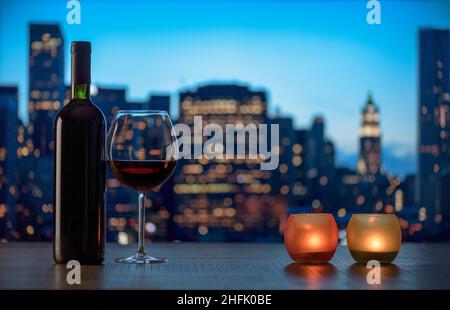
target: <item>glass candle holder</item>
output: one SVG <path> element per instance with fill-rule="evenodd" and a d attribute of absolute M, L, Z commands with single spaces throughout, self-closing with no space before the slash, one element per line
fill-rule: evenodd
<path fill-rule="evenodd" d="M 393 261 L 397 255 L 399 251 L 401 243 L 401 230 L 399 222 L 396 216 L 392 214 L 353 214 L 350 220 L 347 229 L 347 241 L 348 247 L 352 256 L 357 262 L 366 263 L 370 260 L 376 260 L 382 263 L 388 263 Z"/>
<path fill-rule="evenodd" d="M 290 215 L 284 233 L 285 246 L 289 255 L 295 262 L 302 263 L 326 263 L 334 256 L 338 242 L 338 229 L 334 218 L 331 214 L 319 213 L 310 213 L 308 214 L 296 214 Z"/>

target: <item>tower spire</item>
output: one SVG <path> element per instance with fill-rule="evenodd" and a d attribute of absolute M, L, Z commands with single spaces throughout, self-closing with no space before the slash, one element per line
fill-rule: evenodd
<path fill-rule="evenodd" d="M 360 151 L 358 165 L 358 169 L 361 174 L 378 174 L 380 170 L 381 158 L 381 130 L 379 124 L 380 120 L 378 108 L 376 106 L 373 101 L 371 92 L 369 91 L 366 103 L 361 112 L 361 127 L 359 135 L 360 139 Z"/>
<path fill-rule="evenodd" d="M 371 90 L 368 90 L 367 95 L 367 105 L 372 104 L 373 104 L 373 99 Z"/>

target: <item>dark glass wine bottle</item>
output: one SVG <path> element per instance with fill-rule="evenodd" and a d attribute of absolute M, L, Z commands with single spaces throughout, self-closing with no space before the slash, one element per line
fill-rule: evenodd
<path fill-rule="evenodd" d="M 72 97 L 68 104 L 62 108 L 56 117 L 54 125 L 55 136 L 54 177 L 54 236 L 53 247 L 54 259 L 56 263 L 65 263 L 70 260 L 77 260 L 83 264 L 100 264 L 104 257 L 105 231 L 105 176 L 106 170 L 105 147 L 106 128 L 104 114 L 91 102 L 90 93 L 91 47 L 90 42 L 78 42 L 71 43 L 71 61 Z"/>

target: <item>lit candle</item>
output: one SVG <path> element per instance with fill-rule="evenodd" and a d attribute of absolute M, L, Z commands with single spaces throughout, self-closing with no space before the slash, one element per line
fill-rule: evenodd
<path fill-rule="evenodd" d="M 399 252 L 401 241 L 401 230 L 400 225 L 396 216 L 392 214 L 354 214 L 351 218 L 347 228 L 347 241 L 348 247 L 352 256 L 357 262 L 364 263 L 370 260 L 377 260 L 381 263 L 387 263 L 393 261 Z"/>
<path fill-rule="evenodd" d="M 289 255 L 294 261 L 302 263 L 326 263 L 333 257 L 338 243 L 338 230 L 334 218 L 331 214 L 319 213 L 311 213 L 309 214 L 296 214 L 290 215 L 284 233 L 285 246 Z"/>

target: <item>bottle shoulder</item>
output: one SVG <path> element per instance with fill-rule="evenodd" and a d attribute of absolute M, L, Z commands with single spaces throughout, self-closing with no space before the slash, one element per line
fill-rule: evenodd
<path fill-rule="evenodd" d="M 55 121 L 60 120 L 71 120 L 71 119 L 79 121 L 86 120 L 92 120 L 94 119 L 101 122 L 101 123 L 105 124 L 106 122 L 105 118 L 101 110 L 90 100 L 85 100 L 73 99 L 59 111 L 56 117 Z"/>

